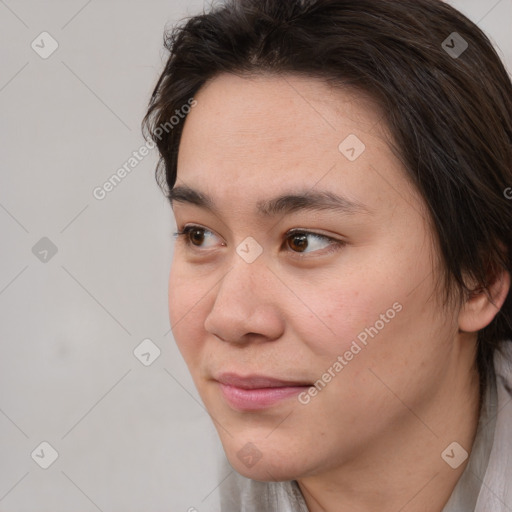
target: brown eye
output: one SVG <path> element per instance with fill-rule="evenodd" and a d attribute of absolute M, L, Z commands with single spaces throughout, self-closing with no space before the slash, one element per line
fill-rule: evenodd
<path fill-rule="evenodd" d="M 305 231 L 296 229 L 298 230 L 288 232 L 285 239 L 286 250 L 297 257 L 306 257 L 311 254 L 311 256 L 315 255 L 326 255 L 345 246 L 345 242 L 328 236 L 313 232 Z"/>
<path fill-rule="evenodd" d="M 288 246 L 294 251 L 299 252 L 303 252 L 307 249 L 308 245 L 308 235 L 303 233 L 301 234 L 295 234 L 291 235 L 288 239 Z"/>
<path fill-rule="evenodd" d="M 204 234 L 204 230 L 199 228 L 193 228 L 189 229 L 188 234 L 190 242 L 194 245 L 199 246 L 204 242 L 205 235 Z"/>
<path fill-rule="evenodd" d="M 226 245 L 219 240 L 218 236 L 211 231 L 198 225 L 190 225 L 183 228 L 174 234 L 175 238 L 180 238 L 186 245 L 192 247 L 196 250 L 212 249 L 216 246 L 222 246 Z"/>

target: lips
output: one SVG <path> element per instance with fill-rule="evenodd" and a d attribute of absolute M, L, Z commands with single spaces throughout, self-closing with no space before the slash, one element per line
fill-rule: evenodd
<path fill-rule="evenodd" d="M 253 375 L 243 377 L 233 373 L 222 373 L 216 380 L 219 384 L 223 397 L 232 408 L 241 411 L 254 411 L 268 408 L 296 395 L 312 385 L 312 384 L 305 381 L 291 380 L 283 380 L 265 376 Z"/>
<path fill-rule="evenodd" d="M 282 380 L 269 377 L 254 375 L 243 377 L 233 373 L 222 373 L 216 380 L 222 384 L 233 386 L 244 389 L 252 389 L 271 388 L 282 387 L 305 386 L 309 386 L 313 384 L 305 381 L 289 380 Z"/>

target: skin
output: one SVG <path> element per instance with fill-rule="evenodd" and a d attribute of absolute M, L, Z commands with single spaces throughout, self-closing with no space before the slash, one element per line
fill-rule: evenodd
<path fill-rule="evenodd" d="M 187 186 L 210 196 L 216 205 L 215 212 L 183 200 L 172 201 L 177 228 L 196 224 L 204 229 L 189 246 L 184 235 L 177 240 L 169 281 L 169 310 L 173 334 L 206 407 L 213 420 L 230 463 L 239 473 L 259 481 L 298 480 L 310 511 L 441 511 L 467 463 L 453 470 L 441 457 L 442 451 L 455 440 L 469 452 L 476 432 L 479 403 L 478 377 L 474 364 L 476 331 L 491 322 L 509 289 L 509 274 L 500 277 L 493 307 L 483 295 L 475 296 L 468 304 L 443 306 L 437 298 L 438 252 L 424 201 L 407 178 L 401 163 L 390 150 L 381 112 L 371 100 L 356 91 L 335 89 L 317 79 L 290 75 L 242 77 L 223 73 L 204 86 L 195 97 L 197 104 L 186 119 L 179 151 L 177 186 Z M 258 374 L 286 380 L 317 381 L 349 347 L 358 334 L 371 326 L 397 302 L 403 307 L 306 406 L 294 396 L 263 410 L 239 412 L 228 405 L 214 379 L 220 372 L 234 372 L 243 376 Z M 363 204 L 369 212 L 295 211 L 267 217 L 257 212 L 257 203 L 296 191 L 329 191 Z M 309 235 L 306 250 L 286 233 L 295 227 L 346 242 L 329 253 L 329 241 Z M 349 161 L 337 147 L 350 134 L 355 134 L 367 147 L 355 161 Z M 248 237 L 254 238 L 264 251 L 253 263 L 247 263 L 235 250 Z M 262 458 L 249 468 L 236 454 L 250 441 Z"/>

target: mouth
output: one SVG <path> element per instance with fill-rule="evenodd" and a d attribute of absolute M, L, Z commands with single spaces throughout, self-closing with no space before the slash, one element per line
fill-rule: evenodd
<path fill-rule="evenodd" d="M 300 393 L 313 385 L 305 381 L 285 380 L 277 379 L 270 377 L 255 375 L 244 377 L 231 373 L 224 373 L 215 379 L 219 385 L 222 395 L 230 407 L 239 411 L 255 411 L 265 409 L 275 405 Z"/>

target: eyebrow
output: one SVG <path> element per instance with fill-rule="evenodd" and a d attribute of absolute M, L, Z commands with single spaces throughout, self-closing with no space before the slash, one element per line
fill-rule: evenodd
<path fill-rule="evenodd" d="M 316 191 L 306 190 L 304 191 L 287 193 L 271 199 L 257 202 L 257 211 L 260 215 L 269 217 L 281 214 L 288 214 L 300 211 L 323 211 L 327 210 L 334 211 L 345 214 L 373 214 L 372 210 L 362 203 L 347 198 L 328 191 Z M 210 196 L 204 193 L 187 186 L 180 185 L 175 187 L 169 192 L 168 197 L 172 205 L 176 202 L 180 203 L 191 204 L 218 214 L 219 210 Z"/>

